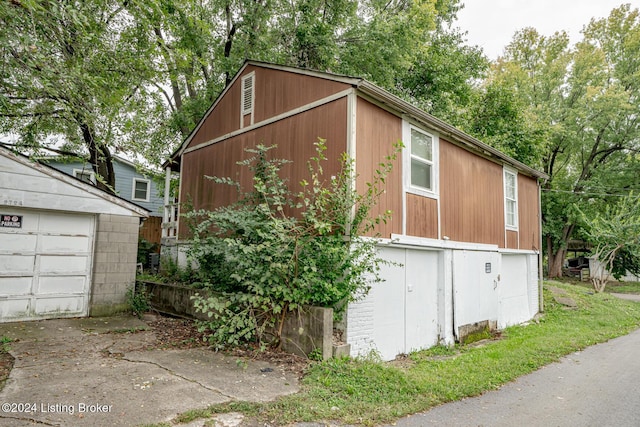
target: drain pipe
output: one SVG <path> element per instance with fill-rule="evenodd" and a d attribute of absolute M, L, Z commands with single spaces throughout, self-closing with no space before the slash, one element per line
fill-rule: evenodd
<path fill-rule="evenodd" d="M 542 215 L 541 192 L 541 184 L 538 179 L 538 204 L 539 226 L 539 253 L 538 258 L 539 280 L 539 312 L 544 312 L 543 284 L 544 277 L 543 270 L 543 252 L 542 221 Z"/>

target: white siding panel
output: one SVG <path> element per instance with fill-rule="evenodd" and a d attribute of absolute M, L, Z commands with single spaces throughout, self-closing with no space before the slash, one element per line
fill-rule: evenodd
<path fill-rule="evenodd" d="M 52 175 L 46 174 L 36 168 L 45 166 L 20 163 L 24 160 L 15 160 L 0 153 L 0 197 L 0 208 L 5 209 L 4 205 L 10 207 L 14 206 L 74 212 L 104 213 L 130 216 L 134 212 L 117 202 L 115 198 L 111 199 L 97 190 L 76 181 L 60 172 L 51 171 Z"/>

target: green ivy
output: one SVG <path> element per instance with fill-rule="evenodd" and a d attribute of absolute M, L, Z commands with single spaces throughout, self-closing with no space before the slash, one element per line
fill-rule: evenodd
<path fill-rule="evenodd" d="M 349 303 L 367 294 L 372 283 L 380 281 L 379 270 L 384 261 L 377 254 L 375 239 L 361 237 L 381 222 L 386 222 L 392 212 L 372 218 L 370 212 L 384 190 L 385 179 L 402 145 L 398 142 L 392 155 L 386 158 L 363 194 L 357 193 L 353 187 L 355 173 L 353 161 L 343 155 L 341 173 L 327 180 L 323 174 L 326 147 L 324 139 L 316 143 L 316 156 L 308 160 L 309 180 L 301 182 L 302 190 L 294 193 L 279 172 L 287 160 L 269 158 L 270 147 L 260 145 L 248 151 L 254 156 L 238 164 L 250 169 L 254 177 L 251 191 L 244 192 L 238 183 L 228 178 L 210 177 L 214 182 L 234 186 L 238 192 L 238 202 L 212 211 L 201 210 L 188 213 L 187 218 L 192 225 L 192 237 L 189 256 L 199 267 L 199 280 L 214 292 L 212 297 L 196 296 L 194 302 L 197 311 L 208 314 L 209 320 L 201 324 L 201 329 L 209 331 L 210 341 L 220 347 L 254 341 L 264 344 L 279 344 L 285 314 L 306 305 L 313 305 L 333 308 L 339 317 Z"/>

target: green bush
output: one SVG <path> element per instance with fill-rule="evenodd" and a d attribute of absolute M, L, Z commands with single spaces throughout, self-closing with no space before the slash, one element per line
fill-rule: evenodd
<path fill-rule="evenodd" d="M 352 186 L 355 181 L 353 162 L 344 156 L 342 162 L 342 173 L 325 182 L 322 167 L 326 146 L 321 139 L 316 145 L 317 155 L 308 162 L 310 182 L 302 181 L 302 191 L 295 193 L 289 189 L 287 181 L 279 176 L 280 168 L 289 161 L 268 158 L 268 152 L 272 147 L 259 146 L 250 152 L 254 154 L 249 160 L 238 163 L 250 169 L 254 176 L 252 190 L 244 194 L 238 183 L 226 178 L 211 177 L 215 182 L 234 186 L 239 192 L 238 202 L 212 211 L 195 211 L 186 215 L 193 225 L 189 256 L 199 267 L 199 279 L 219 294 L 213 297 L 196 297 L 194 302 L 198 311 L 209 314 L 210 319 L 201 328 L 210 330 L 210 340 L 220 346 L 255 340 L 264 342 L 268 330 L 278 344 L 285 314 L 304 305 L 315 305 L 332 308 L 340 315 L 348 303 L 367 293 L 372 282 L 380 281 L 378 273 L 383 260 L 378 257 L 375 239 L 359 237 L 390 216 L 390 212 L 375 218 L 370 218 L 370 212 L 383 190 L 384 181 L 401 145 L 389 156 L 363 194 L 358 194 Z"/>
<path fill-rule="evenodd" d="M 126 297 L 127 303 L 131 309 L 134 315 L 141 319 L 143 315 L 151 308 L 150 303 L 150 297 L 146 290 L 146 286 L 142 285 L 133 286 L 127 290 Z"/>

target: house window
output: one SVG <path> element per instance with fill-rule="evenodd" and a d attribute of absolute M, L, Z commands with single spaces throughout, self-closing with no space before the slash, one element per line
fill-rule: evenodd
<path fill-rule="evenodd" d="M 82 169 L 74 169 L 73 172 L 73 176 L 78 179 L 79 179 L 84 182 L 90 184 L 95 185 L 96 183 L 95 173 L 93 171 Z"/>
<path fill-rule="evenodd" d="M 132 196 L 132 200 L 137 201 L 144 201 L 148 202 L 150 193 L 150 181 L 146 179 L 135 178 L 133 179 Z"/>
<path fill-rule="evenodd" d="M 504 183 L 505 205 L 505 223 L 507 228 L 512 229 L 517 229 L 518 225 L 517 186 L 517 172 L 509 169 L 504 169 Z"/>
<path fill-rule="evenodd" d="M 254 98 L 255 95 L 254 84 L 255 73 L 253 72 L 242 77 L 241 82 L 241 112 L 240 127 L 242 128 L 253 124 Z"/>
<path fill-rule="evenodd" d="M 433 138 L 429 135 L 415 128 L 411 128 L 411 133 L 410 152 L 411 186 L 422 190 L 433 191 Z"/>

